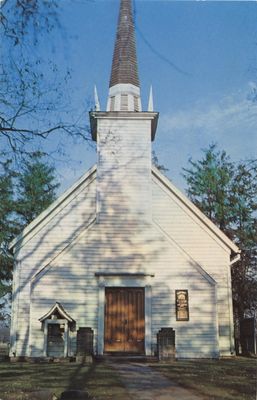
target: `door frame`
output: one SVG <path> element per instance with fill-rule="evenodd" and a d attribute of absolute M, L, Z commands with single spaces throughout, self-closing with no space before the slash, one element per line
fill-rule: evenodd
<path fill-rule="evenodd" d="M 114 274 L 116 276 L 104 274 L 97 274 L 99 280 L 98 285 L 99 289 L 98 290 L 98 325 L 97 348 L 97 355 L 103 355 L 104 351 L 105 308 L 105 287 L 139 287 L 144 288 L 145 292 L 145 355 L 150 357 L 151 353 L 151 312 L 152 282 L 153 275 L 139 274 L 120 274 L 122 275 Z"/>
<path fill-rule="evenodd" d="M 43 353 L 46 358 L 48 355 L 48 326 L 52 324 L 55 324 L 64 325 L 64 352 L 63 357 L 67 357 L 68 356 L 69 344 L 69 336 L 68 321 L 64 319 L 58 319 L 54 320 L 50 319 L 46 319 L 44 322 L 44 346 Z"/>

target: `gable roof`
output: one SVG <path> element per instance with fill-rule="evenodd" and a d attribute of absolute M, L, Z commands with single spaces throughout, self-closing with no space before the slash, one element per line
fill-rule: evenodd
<path fill-rule="evenodd" d="M 190 254 L 185 251 L 176 241 L 165 232 L 157 222 L 154 222 L 154 225 L 157 230 L 175 247 L 190 263 L 212 286 L 215 286 L 217 283 L 213 277 L 207 273 L 207 272 L 201 264 L 192 258 Z"/>
<path fill-rule="evenodd" d="M 58 302 L 56 302 L 46 314 L 39 319 L 40 322 L 46 321 L 45 320 L 50 318 L 56 311 L 60 314 L 62 318 L 67 320 L 69 322 L 75 322 L 65 310 L 63 306 Z"/>
<path fill-rule="evenodd" d="M 152 173 L 159 183 L 164 186 L 167 190 L 169 192 L 173 195 L 192 213 L 199 219 L 201 223 L 203 223 L 205 227 L 209 229 L 211 233 L 231 250 L 235 253 L 240 253 L 240 249 L 236 245 L 208 218 L 179 190 L 173 185 L 171 181 L 166 178 L 156 167 L 152 166 Z"/>
<path fill-rule="evenodd" d="M 25 228 L 17 237 L 13 239 L 9 246 L 9 250 L 13 249 L 18 245 L 24 242 L 24 240 L 28 240 L 36 233 L 46 225 L 60 210 L 60 208 L 65 206 L 69 202 L 73 199 L 80 187 L 86 183 L 90 184 L 96 175 L 96 164 L 85 173 L 81 177 L 81 178 L 60 196 L 45 210 L 28 225 Z"/>
<path fill-rule="evenodd" d="M 90 184 L 96 175 L 96 165 L 94 165 L 73 185 L 67 190 L 33 221 L 10 243 L 9 250 L 13 249 L 26 240 L 28 240 L 41 229 L 59 212 L 60 208 L 72 200 L 74 196 L 80 187 L 85 184 Z M 178 189 L 154 166 L 152 168 L 152 175 L 158 182 L 163 187 L 171 194 L 175 196 L 193 215 L 197 217 L 202 224 L 219 240 L 228 248 L 235 253 L 240 253 L 240 249 L 207 217 Z"/>
<path fill-rule="evenodd" d="M 87 231 L 93 227 L 96 221 L 95 217 L 94 219 L 89 221 L 82 231 L 81 231 L 75 236 L 72 239 L 66 246 L 59 251 L 55 255 L 52 259 L 45 264 L 32 276 L 30 280 L 31 280 L 32 284 L 35 284 L 44 274 L 48 272 L 48 270 L 52 268 L 55 264 L 58 259 L 64 255 L 84 236 Z"/>

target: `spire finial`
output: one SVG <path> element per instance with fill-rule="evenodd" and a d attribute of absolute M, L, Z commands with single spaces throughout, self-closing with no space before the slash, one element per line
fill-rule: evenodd
<path fill-rule="evenodd" d="M 94 97 L 95 107 L 95 111 L 100 111 L 100 104 L 97 91 L 96 84 L 94 87 Z"/>
<path fill-rule="evenodd" d="M 112 68 L 110 82 L 110 88 L 117 84 L 132 84 L 138 87 L 140 86 L 139 83 L 137 61 L 136 53 L 135 36 L 135 31 L 132 11 L 132 7 L 131 0 L 120 0 L 120 8 L 117 32 L 116 35 L 115 47 L 113 57 Z"/>
<path fill-rule="evenodd" d="M 153 112 L 154 110 L 153 101 L 153 97 L 152 84 L 150 87 L 149 99 L 148 104 L 148 110 L 149 112 Z"/>

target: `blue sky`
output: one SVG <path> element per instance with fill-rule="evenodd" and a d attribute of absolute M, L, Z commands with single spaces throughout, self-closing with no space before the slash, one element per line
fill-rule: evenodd
<path fill-rule="evenodd" d="M 191 1 L 135 0 L 135 8 L 137 48 L 143 107 L 147 106 L 149 87 L 153 85 L 155 111 L 160 111 L 159 124 L 154 148 L 161 163 L 169 168 L 168 177 L 182 190 L 185 186 L 181 173 L 189 157 L 198 160 L 201 156 L 201 149 L 206 148 L 210 143 L 217 142 L 220 148 L 225 149 L 234 161 L 257 157 L 257 105 L 252 102 L 250 96 L 257 83 L 257 2 L 212 2 Z M 61 22 L 64 29 L 62 34 L 53 35 L 51 44 L 45 45 L 44 50 L 54 47 L 53 57 L 59 68 L 68 67 L 72 69 L 72 78 L 67 89 L 72 112 L 86 110 L 88 100 L 93 100 L 93 84 L 97 85 L 102 110 L 105 109 L 119 6 L 118 0 L 60 0 Z M 86 145 L 66 143 L 71 157 L 76 162 L 71 165 L 58 164 L 61 181 L 61 192 L 71 184 L 96 161 L 95 151 Z"/>

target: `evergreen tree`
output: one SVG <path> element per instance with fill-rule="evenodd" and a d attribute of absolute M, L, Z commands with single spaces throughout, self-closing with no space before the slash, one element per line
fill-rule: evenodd
<path fill-rule="evenodd" d="M 8 247 L 12 239 L 29 223 L 52 203 L 55 198 L 55 190 L 60 186 L 56 181 L 55 172 L 53 166 L 50 166 L 45 162 L 43 153 L 38 152 L 32 154 L 24 163 L 19 173 L 13 173 L 11 160 L 0 164 L 0 320 L 8 317 L 8 300 L 10 299 L 13 262 L 12 255 L 8 252 Z"/>
<path fill-rule="evenodd" d="M 54 201 L 56 197 L 55 192 L 59 185 L 56 180 L 54 167 L 49 165 L 44 162 L 44 155 L 39 152 L 32 154 L 25 162 L 21 172 L 18 177 L 18 188 L 17 211 L 21 219 L 21 223 L 23 226 L 28 224 L 33 220 Z"/>
<path fill-rule="evenodd" d="M 225 231 L 228 236 L 231 237 L 231 233 L 229 228 L 233 215 L 231 207 L 231 184 L 234 172 L 234 166 L 227 155 L 225 151 L 218 151 L 215 145 L 211 145 L 208 149 L 204 151 L 204 158 L 196 162 L 189 158 L 190 169 L 184 168 L 184 174 L 188 187 L 187 192 L 190 198 L 194 203 L 197 206 L 222 230 Z"/>
<path fill-rule="evenodd" d="M 11 286 L 10 282 L 12 274 L 12 258 L 8 250 L 8 245 L 13 238 L 16 232 L 16 225 L 12 218 L 14 206 L 13 196 L 14 192 L 13 182 L 14 174 L 11 168 L 11 161 L 7 161 L 0 164 L 0 320 L 3 319 L 3 311 L 5 306 L 6 298 L 11 291 Z"/>
<path fill-rule="evenodd" d="M 256 212 L 257 208 L 257 161 L 250 161 L 252 162 L 241 163 L 236 167 L 231 187 L 231 198 L 233 213 L 233 220 L 232 222 L 234 230 L 235 241 L 241 249 L 241 260 L 232 270 L 232 274 L 234 297 L 234 303 L 235 309 L 240 320 L 246 312 L 251 315 L 255 315 L 257 302 L 257 216 Z"/>
<path fill-rule="evenodd" d="M 13 179 L 14 175 L 10 168 L 10 161 L 7 161 L 0 165 L 0 227 L 0 280 L 7 280 L 11 278 L 10 271 L 10 256 L 8 252 L 8 244 L 13 237 L 15 233 L 15 223 L 13 222 L 12 215 L 14 207 L 13 195 L 14 191 L 13 184 Z M 2 286 L 0 286 L 0 296 L 2 293 Z"/>
<path fill-rule="evenodd" d="M 256 269 L 257 259 L 257 161 L 233 163 L 225 151 L 219 151 L 216 145 L 211 145 L 206 151 L 205 149 L 203 159 L 196 161 L 189 160 L 189 168 L 184 168 L 184 176 L 188 186 L 187 193 L 192 202 L 197 206 L 229 237 L 236 243 L 241 250 L 241 258 L 239 262 L 232 267 L 232 277 L 233 297 L 235 317 L 240 320 L 246 315 L 254 315 L 256 311 L 257 295 Z"/>

